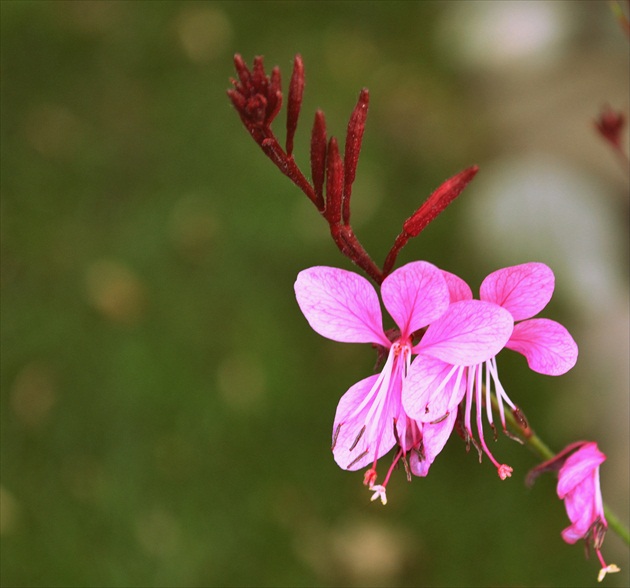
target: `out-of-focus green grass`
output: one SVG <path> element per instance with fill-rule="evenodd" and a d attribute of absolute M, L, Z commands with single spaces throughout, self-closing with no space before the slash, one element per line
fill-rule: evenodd
<path fill-rule="evenodd" d="M 478 160 L 491 143 L 468 110 L 461 78 L 441 60 L 430 38 L 440 2 L 3 2 L 2 15 L 2 580 L 3 586 L 437 586 L 592 585 L 597 565 L 558 538 L 566 519 L 551 478 L 526 491 L 521 476 L 535 462 L 526 451 L 502 438 L 497 450 L 521 474 L 502 484 L 486 461 L 481 467 L 454 437 L 427 477 L 407 484 L 402 473 L 393 477 L 387 509 L 371 502 L 358 474 L 339 471 L 328 450 L 335 405 L 345 389 L 371 371 L 375 357 L 368 346 L 343 345 L 324 340 L 310 330 L 295 304 L 292 285 L 298 271 L 316 263 L 350 268 L 326 236 L 326 227 L 302 195 L 269 164 L 246 134 L 225 95 L 234 52 L 265 55 L 269 67 L 279 63 L 288 79 L 292 56 L 300 51 L 307 67 L 307 88 L 296 153 L 306 169 L 309 127 L 316 106 L 327 112 L 330 133 L 341 136 L 361 86 L 372 89 L 372 106 L 355 190 L 357 231 L 379 264 L 406 216 L 445 178 Z M 454 206 L 400 257 L 402 262 L 422 257 L 473 277 L 462 217 Z M 514 361 L 520 389 L 539 388 L 527 410 L 544 413 L 545 387 Z M 395 118 L 416 105 L 426 135 L 409 137 L 406 121 Z M 275 126 L 282 136 L 283 112 Z"/>

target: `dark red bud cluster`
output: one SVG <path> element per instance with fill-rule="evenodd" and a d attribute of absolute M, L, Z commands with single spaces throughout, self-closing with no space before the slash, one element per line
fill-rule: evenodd
<path fill-rule="evenodd" d="M 240 55 L 236 55 L 234 61 L 238 76 L 238 80 L 231 79 L 234 88 L 227 92 L 242 121 L 257 142 L 260 143 L 266 136 L 270 136 L 270 125 L 280 110 L 282 105 L 281 80 L 280 71 L 277 67 L 273 69 L 271 76 L 265 74 L 262 57 L 255 57 L 252 72 L 247 67 Z"/>
<path fill-rule="evenodd" d="M 238 53 L 234 59 L 238 80 L 231 79 L 234 89 L 228 90 L 228 94 L 244 125 L 269 159 L 305 193 L 328 223 L 332 237 L 340 251 L 369 275 L 375 282 L 379 283 L 392 271 L 398 254 L 410 238 L 415 237 L 457 197 L 479 170 L 476 166 L 467 169 L 448 180 L 433 193 L 429 198 L 403 225 L 403 229 L 387 256 L 382 270 L 376 265 L 360 243 L 350 225 L 352 185 L 355 179 L 369 105 L 369 93 L 367 89 L 362 90 L 348 123 L 343 157 L 337 140 L 333 137 L 328 138 L 324 114 L 319 109 L 316 113 L 311 133 L 310 160 L 311 182 L 299 169 L 293 158 L 294 139 L 302 102 L 305 83 L 304 66 L 300 55 L 295 56 L 288 96 L 285 150 L 280 144 L 270 126 L 282 106 L 281 76 L 278 67 L 274 68 L 269 77 L 265 73 L 262 57 L 255 57 L 251 72 Z"/>

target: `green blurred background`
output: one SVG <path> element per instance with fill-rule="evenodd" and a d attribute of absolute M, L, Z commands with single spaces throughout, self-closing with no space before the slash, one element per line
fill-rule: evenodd
<path fill-rule="evenodd" d="M 501 380 L 540 434 L 556 449 L 579 439 L 595 439 L 609 456 L 601 471 L 604 498 L 625 521 L 628 517 L 628 402 L 627 173 L 593 130 L 592 121 L 606 102 L 628 114 L 628 44 L 605 2 L 0 2 L 2 46 L 2 586 L 595 586 L 598 564 L 559 536 L 567 521 L 552 475 L 526 490 L 523 475 L 537 462 L 530 452 L 502 437 L 493 449 L 516 473 L 504 483 L 454 436 L 426 478 L 407 483 L 402 472 L 392 476 L 387 507 L 370 502 L 360 474 L 339 470 L 328 451 L 336 401 L 348 387 L 371 372 L 375 358 L 369 346 L 335 344 L 312 333 L 294 301 L 293 282 L 299 270 L 320 263 L 352 269 L 327 236 L 327 227 L 304 196 L 267 161 L 242 127 L 225 94 L 235 52 L 281 66 L 287 82 L 294 53 L 304 56 L 307 83 L 295 158 L 308 170 L 308 138 L 314 109 L 326 111 L 329 131 L 341 138 L 361 86 L 371 89 L 371 108 L 354 194 L 354 227 L 368 250 L 380 264 L 403 221 L 443 179 L 476 162 L 482 171 L 459 201 L 404 251 L 399 263 L 424 258 L 461 275 L 476 289 L 486 274 L 500 267 L 538 259 L 552 266 L 557 275 L 556 296 L 543 315 L 561 320 L 576 337 L 582 353 L 575 370 L 558 379 L 531 374 L 522 358 L 505 353 L 500 357 Z M 606 586 L 628 586 L 630 564 L 626 547 L 610 532 L 602 550 L 623 572 L 605 579 Z M 274 126 L 282 138 L 284 110 Z"/>

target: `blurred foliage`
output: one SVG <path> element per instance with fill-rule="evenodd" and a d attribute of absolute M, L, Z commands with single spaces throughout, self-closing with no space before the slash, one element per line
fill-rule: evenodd
<path fill-rule="evenodd" d="M 567 522 L 550 476 L 529 492 L 521 481 L 535 460 L 518 446 L 502 438 L 496 449 L 517 473 L 503 484 L 486 461 L 482 464 L 454 437 L 427 477 L 407 484 L 402 474 L 393 477 L 387 509 L 370 502 L 360 474 L 339 471 L 328 450 L 336 402 L 345 389 L 371 371 L 375 357 L 369 347 L 336 344 L 318 337 L 308 327 L 294 301 L 292 285 L 298 270 L 316 263 L 349 267 L 326 236 L 326 226 L 298 191 L 270 165 L 247 136 L 225 95 L 234 53 L 265 55 L 268 68 L 279 63 L 287 80 L 293 54 L 303 54 L 308 82 L 295 153 L 306 168 L 309 127 L 315 107 L 324 108 L 331 133 L 343 137 L 346 121 L 362 85 L 372 90 L 372 103 L 354 197 L 356 228 L 379 264 L 403 221 L 443 179 L 483 158 L 495 141 L 472 114 L 464 77 L 440 55 L 432 34 L 443 2 L 2 2 L 2 586 L 595 586 L 597 563 L 584 560 L 581 548 L 564 545 L 559 534 Z M 422 257 L 479 281 L 483 270 L 472 270 L 464 221 L 456 204 L 406 250 L 399 263 Z M 532 377 L 519 362 L 506 357 L 503 374 L 518 373 L 514 397 L 526 395 L 527 415 L 543 417 L 549 382 Z M 607 578 L 608 586 L 622 586 L 625 576 Z"/>

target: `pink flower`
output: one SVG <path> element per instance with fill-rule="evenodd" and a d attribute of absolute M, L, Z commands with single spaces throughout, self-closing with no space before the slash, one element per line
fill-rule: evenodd
<path fill-rule="evenodd" d="M 601 553 L 601 549 L 608 525 L 605 517 L 599 479 L 599 466 L 606 460 L 606 456 L 598 448 L 596 442 L 578 442 L 570 445 L 552 459 L 534 468 L 528 475 L 527 481 L 530 486 L 538 475 L 546 471 L 559 470 L 557 490 L 558 497 L 565 502 L 565 507 L 571 524 L 561 532 L 565 542 L 573 544 L 582 539 L 594 548 L 602 567 L 599 573 L 598 582 L 602 580 L 607 573 L 619 572 L 619 568 L 614 564 L 607 565 Z"/>
<path fill-rule="evenodd" d="M 577 346 L 567 330 L 557 322 L 545 318 L 533 319 L 548 303 L 554 290 L 554 277 L 552 271 L 543 263 L 528 263 L 502 269 L 490 274 L 483 282 L 480 289 L 480 299 L 488 304 L 497 305 L 508 311 L 516 324 L 505 346 L 524 355 L 531 369 L 546 375 L 560 375 L 572 368 L 577 359 Z M 471 424 L 472 404 L 476 404 L 476 425 L 481 446 L 497 469 L 502 480 L 511 475 L 512 468 L 497 461 L 489 450 L 484 438 L 482 420 L 484 403 L 488 422 L 494 430 L 491 396 L 493 383 L 503 429 L 507 433 L 504 412 L 504 403 L 508 404 L 517 418 L 524 422 L 524 417 L 505 391 L 499 380 L 495 354 L 468 366 L 465 371 L 439 359 L 413 363 L 406 384 L 404 408 L 411 417 L 424 422 L 433 422 L 453 412 L 465 396 L 464 424 L 467 435 L 475 443 Z M 445 272 L 452 306 L 473 298 L 469 285 L 455 275 Z M 440 381 L 441 385 L 435 386 L 434 381 Z"/>
<path fill-rule="evenodd" d="M 467 359 L 473 363 L 497 353 L 509 337 L 513 322 L 509 314 L 498 306 L 478 301 L 469 301 L 450 306 L 447 284 L 440 270 L 426 262 L 419 261 L 407 264 L 386 277 L 380 287 L 383 303 L 398 327 L 397 334 L 389 338 L 383 330 L 381 311 L 377 293 L 367 280 L 351 272 L 329 267 L 314 267 L 300 272 L 295 284 L 296 297 L 301 310 L 314 330 L 327 338 L 342 342 L 372 343 L 387 350 L 387 358 L 380 374 L 369 376 L 354 385 L 341 397 L 334 420 L 332 449 L 335 460 L 342 469 L 355 470 L 373 464 L 365 476 L 365 483 L 375 492 L 374 497 L 386 502 L 385 488 L 391 473 L 391 468 L 382 484 L 376 484 L 376 462 L 395 446 L 399 447 L 392 466 L 401 459 L 407 467 L 405 456 L 411 450 L 423 456 L 423 425 L 408 418 L 403 408 L 401 395 L 404 381 L 410 365 L 412 352 L 431 355 L 455 362 Z M 439 446 L 444 436 L 440 430 L 428 428 L 428 441 L 435 434 L 435 439 L 427 444 L 430 451 Z M 419 330 L 429 326 L 417 346 L 413 341 Z"/>
<path fill-rule="evenodd" d="M 592 532 L 594 526 L 598 526 L 595 536 L 605 533 L 607 523 L 604 515 L 599 476 L 599 466 L 606 460 L 606 456 L 599 450 L 595 441 L 584 444 L 574 453 L 567 458 L 559 471 L 557 491 L 559 499 L 564 500 L 568 516 L 572 524 L 562 531 L 562 537 L 568 543 L 572 545 Z"/>

